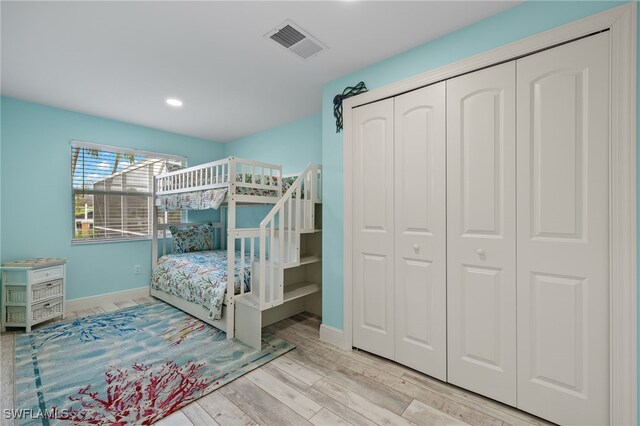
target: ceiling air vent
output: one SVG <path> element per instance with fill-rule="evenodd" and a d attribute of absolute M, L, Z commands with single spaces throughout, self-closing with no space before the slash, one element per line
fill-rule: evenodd
<path fill-rule="evenodd" d="M 265 35 L 265 37 L 271 39 L 297 56 L 303 59 L 307 59 L 312 57 L 327 49 L 327 47 L 307 32 L 289 20 L 275 28 Z"/>

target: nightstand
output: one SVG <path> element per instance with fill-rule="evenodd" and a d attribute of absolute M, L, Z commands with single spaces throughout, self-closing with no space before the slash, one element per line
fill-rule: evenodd
<path fill-rule="evenodd" d="M 62 318 L 64 314 L 66 273 L 66 259 L 54 258 L 39 258 L 2 263 L 2 298 L 0 328 L 3 333 L 7 327 L 24 327 L 27 333 L 31 331 L 32 326 L 57 317 Z"/>

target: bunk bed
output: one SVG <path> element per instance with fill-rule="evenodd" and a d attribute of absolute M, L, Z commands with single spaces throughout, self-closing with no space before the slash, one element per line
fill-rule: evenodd
<path fill-rule="evenodd" d="M 320 201 L 319 187 L 320 165 L 310 165 L 298 176 L 283 178 L 281 166 L 261 162 L 230 157 L 222 160 L 173 171 L 154 177 L 154 222 L 153 227 L 151 295 L 168 303 L 226 332 L 228 338 L 236 337 L 255 347 L 260 347 L 261 312 L 285 303 L 284 286 L 284 269 L 300 263 L 300 233 L 315 227 L 316 204 Z M 158 212 L 163 211 L 220 209 L 220 222 L 170 224 L 158 223 Z M 258 228 L 236 228 L 236 215 L 238 205 L 274 205 Z M 241 315 L 236 312 L 237 302 L 242 302 Z M 315 288 L 308 287 L 307 292 L 320 290 L 317 282 Z"/>
<path fill-rule="evenodd" d="M 165 173 L 156 177 L 154 183 L 154 205 L 155 209 L 153 230 L 151 295 L 173 305 L 194 316 L 226 332 L 233 337 L 234 315 L 226 314 L 232 304 L 237 288 L 240 294 L 250 289 L 245 285 L 240 286 L 239 281 L 245 281 L 245 275 L 250 275 L 250 262 L 236 250 L 235 241 L 230 243 L 224 234 L 227 227 L 231 229 L 235 228 L 236 209 L 238 205 L 257 204 L 275 204 L 282 198 L 282 166 L 230 157 L 221 160 Z M 209 223 L 210 229 L 206 231 L 206 223 L 158 224 L 158 211 L 220 209 L 221 221 Z M 170 229 L 179 230 L 187 235 L 190 227 L 197 233 L 202 231 L 212 233 L 209 250 L 188 250 L 184 253 L 176 253 L 176 249 Z M 217 245 L 222 248 L 215 251 Z"/>

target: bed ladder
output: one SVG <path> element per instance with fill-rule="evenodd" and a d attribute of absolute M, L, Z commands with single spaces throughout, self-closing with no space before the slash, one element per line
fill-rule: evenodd
<path fill-rule="evenodd" d="M 321 220 L 321 166 L 317 164 L 309 164 L 261 222 L 258 230 L 259 234 L 257 251 L 259 260 L 252 263 L 251 280 L 251 292 L 236 297 L 235 310 L 235 337 L 255 348 L 261 348 L 262 312 L 281 305 L 289 301 L 317 292 L 321 290 L 321 279 L 297 282 L 285 285 L 285 270 L 298 267 L 312 262 L 318 262 L 321 255 L 321 236 L 320 232 Z M 307 240 L 315 239 L 316 243 L 312 252 L 306 252 Z"/>

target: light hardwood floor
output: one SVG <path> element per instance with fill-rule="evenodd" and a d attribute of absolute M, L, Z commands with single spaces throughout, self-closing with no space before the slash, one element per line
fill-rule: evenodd
<path fill-rule="evenodd" d="M 319 340 L 319 319 L 314 316 L 302 314 L 267 327 L 266 331 L 277 335 L 298 346 L 294 350 L 224 386 L 156 423 L 160 426 L 191 425 L 348 425 L 541 425 L 550 423 L 512 408 L 431 378 L 400 365 L 364 352 L 342 350 Z M 2 409 L 13 407 L 13 362 L 14 334 L 4 333 L 0 341 L 1 358 L 0 371 L 0 403 Z M 104 305 L 67 314 L 68 318 L 113 311 L 138 304 L 156 302 L 151 298 L 142 298 L 121 303 Z M 15 424 L 1 416 L 1 424 L 11 425 Z"/>

